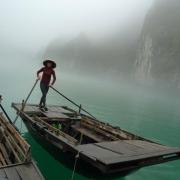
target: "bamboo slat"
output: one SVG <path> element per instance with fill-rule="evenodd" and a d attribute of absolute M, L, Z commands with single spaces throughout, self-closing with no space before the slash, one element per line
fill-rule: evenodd
<path fill-rule="evenodd" d="M 3 166 L 7 165 L 5 160 L 1 152 L 0 153 L 0 162 L 2 166 Z"/>
<path fill-rule="evenodd" d="M 27 156 L 29 152 L 30 154 L 29 148 L 30 150 L 30 147 L 26 142 L 12 126 L 13 125 L 11 125 L 6 121 L 2 115 L 0 117 L 0 123 L 3 128 L 6 129 L 5 134 L 10 137 L 10 140 L 11 142 L 20 153 L 25 158 L 26 154 Z"/>
<path fill-rule="evenodd" d="M 18 141 L 20 146 L 22 146 L 22 148 L 26 150 L 27 148 L 28 150 L 29 146 L 26 141 L 22 138 L 21 137 L 19 134 L 10 123 L 6 121 L 3 115 L 0 115 L 0 120 L 2 123 L 3 124 L 6 126 L 10 133 L 12 133 L 13 137 Z"/>
<path fill-rule="evenodd" d="M 4 159 L 6 162 L 6 164 L 11 164 L 11 162 L 9 158 L 9 156 L 5 147 L 4 144 L 0 143 L 0 150 Z"/>
<path fill-rule="evenodd" d="M 56 134 L 56 135 L 60 135 L 68 139 L 68 140 L 74 144 L 76 144 L 78 141 L 72 137 L 67 134 L 52 126 L 38 117 L 36 115 L 34 118 L 35 120 L 40 122 L 41 124 L 45 125 L 48 129 Z"/>

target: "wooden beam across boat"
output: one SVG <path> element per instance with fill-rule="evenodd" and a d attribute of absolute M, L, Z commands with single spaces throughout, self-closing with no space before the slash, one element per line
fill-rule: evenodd
<path fill-rule="evenodd" d="M 32 104 L 28 104 L 20 115 L 30 132 L 38 136 L 60 150 L 71 152 L 74 156 L 78 153 L 80 159 L 90 164 L 94 167 L 98 169 L 103 173 L 110 173 L 128 171 L 150 165 L 162 163 L 169 161 L 180 159 L 180 148 L 165 146 L 134 134 L 122 129 L 92 118 L 84 114 L 79 113 L 68 107 L 52 105 L 48 106 L 48 112 L 42 112 L 37 105 Z M 12 106 L 18 113 L 21 109 L 21 104 L 17 103 L 13 103 Z"/>

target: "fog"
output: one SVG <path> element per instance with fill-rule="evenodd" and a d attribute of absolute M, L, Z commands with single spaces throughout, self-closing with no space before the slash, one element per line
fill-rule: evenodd
<path fill-rule="evenodd" d="M 97 77 L 101 77 L 105 79 L 104 75 L 115 81 L 114 76 L 122 80 L 131 79 L 135 79 L 153 83 L 158 79 L 163 81 L 168 84 L 180 87 L 179 53 L 179 46 L 180 42 L 179 33 L 179 12 L 180 2 L 177 0 L 168 1 L 168 0 L 74 0 L 11 0 L 0 0 L 0 57 L 3 62 L 1 66 L 4 72 L 12 69 L 19 68 L 23 63 L 23 68 L 28 69 L 28 66 L 34 67 L 40 66 L 43 60 L 47 58 L 54 59 L 57 63 L 60 72 L 73 73 L 79 75 Z M 28 64 L 24 61 L 28 60 Z"/>
<path fill-rule="evenodd" d="M 0 0 L 1 5 L 0 8 L 0 21 L 1 25 L 0 32 L 0 40 L 1 52 L 5 52 L 11 48 L 18 51 L 36 52 L 40 51 L 48 45 L 53 40 L 60 37 L 62 41 L 66 39 L 71 39 L 81 32 L 87 33 L 89 37 L 94 38 L 103 37 L 116 31 L 120 31 L 131 24 L 135 24 L 140 27 L 142 26 L 143 20 L 152 2 L 151 0 L 100 0 L 51 0 L 15 0 L 17 1 L 9 0 Z"/>

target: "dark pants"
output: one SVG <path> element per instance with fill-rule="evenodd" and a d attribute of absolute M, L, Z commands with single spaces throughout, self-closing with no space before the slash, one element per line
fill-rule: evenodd
<path fill-rule="evenodd" d="M 42 94 L 42 95 L 39 106 L 45 107 L 46 105 L 46 98 L 49 88 L 50 87 L 42 82 L 40 83 L 40 87 Z"/>

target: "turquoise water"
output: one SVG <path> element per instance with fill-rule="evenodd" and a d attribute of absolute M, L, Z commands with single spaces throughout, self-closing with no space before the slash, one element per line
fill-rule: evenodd
<path fill-rule="evenodd" d="M 128 85 L 123 83 L 98 80 L 95 81 L 91 79 L 83 78 L 76 76 L 61 74 L 58 75 L 58 80 L 55 86 L 65 94 L 81 104 L 99 119 L 120 127 L 139 135 L 167 145 L 176 146 L 180 146 L 180 135 L 179 131 L 180 127 L 180 113 L 179 109 L 180 105 L 180 92 L 173 90 L 168 90 L 163 88 L 159 89 L 141 88 L 137 86 Z M 30 67 L 26 67 L 27 63 L 21 64 L 24 68 L 23 69 L 18 66 L 13 66 L 8 68 L 9 71 L 2 69 L 0 73 L 1 93 L 4 97 L 3 103 L 12 119 L 16 117 L 14 111 L 10 106 L 12 102 L 20 102 L 27 94 L 35 80 L 35 73 L 38 66 Z M 33 138 L 28 132 L 24 126 L 21 127 L 20 118 L 17 123 L 18 127 L 21 128 L 24 136 L 31 145 L 33 156 L 45 178 L 45 179 L 50 180 L 71 179 L 72 169 L 67 165 L 71 159 L 64 159 L 64 155 L 60 152 L 54 157 Z M 107 178 L 96 176 L 92 173 L 77 172 L 74 179 L 80 180 L 91 179 L 107 179 L 130 180 L 180 180 L 180 173 L 179 169 L 180 165 L 180 161 L 175 161 L 167 163 L 143 168 L 124 176 L 112 176 Z M 48 98 L 48 103 L 50 104 L 71 105 L 50 90 Z M 39 102 L 40 94 L 39 88 L 37 87 L 30 100 L 30 102 L 37 103 Z M 67 163 L 62 163 L 67 160 Z"/>

